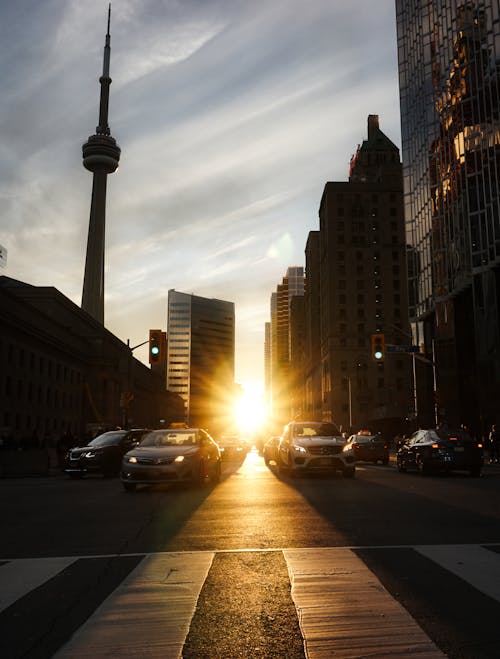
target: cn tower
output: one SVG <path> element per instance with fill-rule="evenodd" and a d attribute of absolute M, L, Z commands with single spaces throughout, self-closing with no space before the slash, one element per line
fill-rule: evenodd
<path fill-rule="evenodd" d="M 103 66 L 103 73 L 99 80 L 101 88 L 100 93 L 99 124 L 96 128 L 96 134 L 89 137 L 86 143 L 82 145 L 83 163 L 84 167 L 93 173 L 93 184 L 86 257 L 82 299 L 81 307 L 97 321 L 104 325 L 104 270 L 105 236 L 105 219 L 107 176 L 117 170 L 121 151 L 115 140 L 111 135 L 108 123 L 109 90 L 111 82 L 109 75 L 110 61 L 110 25 L 111 3 L 108 9 L 108 20 L 104 51 Z"/>

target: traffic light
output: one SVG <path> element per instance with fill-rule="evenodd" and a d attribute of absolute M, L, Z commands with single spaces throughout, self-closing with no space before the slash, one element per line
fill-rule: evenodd
<path fill-rule="evenodd" d="M 371 335 L 371 352 L 372 360 L 379 363 L 383 362 L 385 357 L 385 338 L 384 334 L 380 333 L 376 333 Z"/>
<path fill-rule="evenodd" d="M 162 357 L 162 330 L 149 330 L 149 364 L 156 364 L 160 362 Z"/>

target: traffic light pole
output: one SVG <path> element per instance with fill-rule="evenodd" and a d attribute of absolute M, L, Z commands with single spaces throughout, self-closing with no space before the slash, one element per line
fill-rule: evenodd
<path fill-rule="evenodd" d="M 126 394 L 123 399 L 123 427 L 128 429 L 129 419 L 128 412 L 130 403 L 133 397 L 133 393 L 131 390 L 131 382 L 132 378 L 131 375 L 132 363 L 133 351 L 138 348 L 148 343 L 149 343 L 149 339 L 138 344 L 134 346 L 130 346 L 130 339 L 127 339 L 127 346 L 130 352 L 129 351 L 127 370 L 127 390 Z"/>

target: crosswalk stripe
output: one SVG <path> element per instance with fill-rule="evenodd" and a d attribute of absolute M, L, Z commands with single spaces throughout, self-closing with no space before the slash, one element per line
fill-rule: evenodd
<path fill-rule="evenodd" d="M 292 587 L 292 597 L 297 607 L 307 659 L 327 659 L 336 655 L 344 659 L 365 656 L 384 658 L 406 657 L 411 654 L 428 659 L 437 659 L 445 656 L 427 636 L 408 613 L 386 590 L 375 576 L 351 550 L 339 548 L 293 549 L 283 550 L 288 565 Z"/>
<path fill-rule="evenodd" d="M 119 562 L 114 577 L 88 607 L 88 611 L 73 626 L 66 635 L 75 634 L 64 644 L 64 638 L 54 639 L 53 651 L 58 659 L 79 659 L 104 656 L 168 658 L 180 658 L 199 611 L 202 589 L 212 576 L 212 593 L 219 592 L 213 606 L 218 606 L 219 598 L 231 592 L 221 577 L 225 570 L 216 570 L 215 556 L 229 554 L 242 554 L 266 552 L 281 553 L 285 560 L 284 577 L 290 579 L 293 614 L 284 616 L 291 621 L 296 609 L 307 659 L 325 659 L 336 656 L 346 659 L 363 656 L 384 658 L 405 657 L 413 654 L 424 659 L 433 659 L 444 656 L 418 625 L 418 611 L 400 596 L 397 579 L 401 579 L 417 597 L 428 597 L 429 583 L 422 589 L 417 589 L 417 582 L 407 581 L 404 561 L 396 570 L 389 550 L 407 551 L 414 567 L 425 560 L 436 565 L 429 573 L 435 582 L 454 583 L 454 597 L 471 597 L 470 586 L 476 590 L 475 599 L 486 596 L 500 603 L 500 553 L 497 546 L 457 545 L 423 545 L 364 548 L 360 555 L 357 547 L 301 548 L 163 552 L 127 557 L 110 555 L 111 563 Z M 47 596 L 41 590 L 49 586 L 48 593 L 62 587 L 72 593 L 71 606 L 79 600 L 73 587 L 95 571 L 100 574 L 104 557 L 58 557 L 54 558 L 10 559 L 0 565 L 0 616 L 7 632 L 9 621 L 20 615 L 29 615 L 43 607 Z M 388 589 L 397 594 L 393 598 L 376 576 L 384 578 L 369 557 L 372 551 L 378 554 L 396 580 Z M 22 626 L 6 636 L 3 648 L 22 648 Z M 484 608 L 483 619 L 491 619 L 499 604 L 478 601 Z M 233 590 L 239 576 L 238 560 L 233 571 Z M 471 642 L 476 632 L 469 632 L 461 642 Z M 440 600 L 440 606 L 447 608 L 446 597 Z M 211 598 L 204 603 L 210 613 Z M 213 638 L 214 647 L 219 644 L 216 633 Z M 415 618 L 401 605 L 403 601 Z M 121 563 L 133 561 L 128 568 Z M 247 624 L 254 624 L 249 614 Z"/>
<path fill-rule="evenodd" d="M 94 613 L 55 656 L 59 659 L 76 659 L 117 656 L 122 659 L 133 658 L 173 658 L 180 657 L 201 588 L 206 578 L 214 556 L 213 552 L 177 553 L 148 555 L 129 575 L 115 591 L 98 607 Z"/>
<path fill-rule="evenodd" d="M 464 580 L 481 592 L 500 602 L 500 562 L 498 554 L 478 545 L 426 545 L 413 547 L 415 550 Z"/>
<path fill-rule="evenodd" d="M 53 577 L 74 562 L 75 558 L 62 557 L 64 558 L 57 558 L 17 559 L 0 566 L 0 582 L 2 586 L 0 589 L 0 611 L 4 610 L 16 601 Z"/>

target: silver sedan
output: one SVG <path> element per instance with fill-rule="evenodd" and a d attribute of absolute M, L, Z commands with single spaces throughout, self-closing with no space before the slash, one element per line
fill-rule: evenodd
<path fill-rule="evenodd" d="M 221 458 L 219 448 L 213 439 L 205 430 L 198 428 L 176 428 L 170 429 L 155 430 L 148 433 L 137 447 L 125 454 L 122 464 L 121 475 L 121 480 L 126 491 L 134 491 L 137 485 L 149 485 L 189 481 L 200 485 L 207 484 L 214 484 L 220 480 L 221 470 Z"/>

